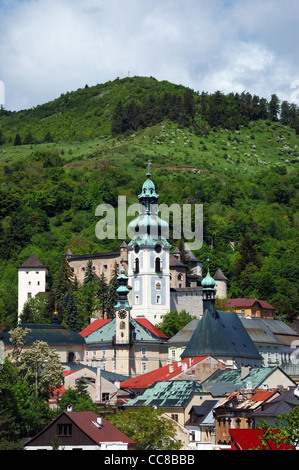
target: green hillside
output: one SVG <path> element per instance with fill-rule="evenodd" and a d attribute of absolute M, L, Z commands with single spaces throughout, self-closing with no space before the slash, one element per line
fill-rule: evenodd
<path fill-rule="evenodd" d="M 17 266 L 33 252 L 49 267 L 53 283 L 68 247 L 76 255 L 117 249 L 123 240 L 98 240 L 95 235 L 95 209 L 102 201 L 117 206 L 118 195 L 126 196 L 128 204 L 135 203 L 145 177 L 147 162 L 152 161 L 152 174 L 162 203 L 188 203 L 204 204 L 204 246 L 197 254 L 207 268 L 206 258 L 211 257 L 211 271 L 220 267 L 229 279 L 229 296 L 234 297 L 259 297 L 275 305 L 279 317 L 292 321 L 298 314 L 298 157 L 298 108 L 285 102 L 279 104 L 274 94 L 270 102 L 248 93 L 224 95 L 218 91 L 210 95 L 166 82 L 159 82 L 153 78 L 134 77 L 85 88 L 64 94 L 52 102 L 16 113 L 0 110 L 0 325 L 7 326 L 15 323 L 17 304 Z M 231 249 L 230 241 L 235 242 L 235 250 Z"/>

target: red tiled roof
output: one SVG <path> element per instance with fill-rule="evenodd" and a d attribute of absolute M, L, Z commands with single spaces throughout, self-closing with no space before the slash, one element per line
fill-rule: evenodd
<path fill-rule="evenodd" d="M 244 450 L 242 451 L 258 449 L 262 447 L 261 441 L 260 439 L 263 435 L 264 430 L 252 429 L 230 429 L 230 434 L 232 439 L 231 446 L 231 450 Z M 274 442 L 270 440 L 271 441 L 267 441 L 267 450 L 295 450 L 294 446 L 285 444 L 282 442 L 281 446 L 277 447 Z M 274 430 L 275 434 L 278 430 Z"/>
<path fill-rule="evenodd" d="M 137 318 L 136 321 L 151 332 L 156 336 L 160 338 L 168 339 L 169 338 L 148 320 L 145 318 Z"/>
<path fill-rule="evenodd" d="M 271 391 L 257 390 L 257 392 L 253 394 L 251 398 L 249 398 L 249 400 L 257 402 L 263 402 L 267 400 L 273 395 L 277 393 L 276 391 Z"/>
<path fill-rule="evenodd" d="M 120 387 L 130 389 L 144 389 L 148 388 L 152 385 L 157 382 L 170 380 L 177 376 L 178 374 L 182 373 L 182 364 L 187 364 L 189 370 L 190 364 L 189 359 L 184 359 L 184 360 L 165 366 L 155 370 L 133 378 L 127 380 L 123 382 L 121 382 Z M 197 357 L 192 359 L 191 367 L 200 362 L 207 357 L 205 356 L 201 357 Z"/>
<path fill-rule="evenodd" d="M 88 411 L 86 412 L 63 412 L 42 431 L 36 436 L 29 440 L 26 444 L 26 446 L 34 444 L 35 439 L 37 438 L 54 424 L 62 415 L 66 415 L 79 429 L 98 445 L 105 443 L 122 443 L 127 444 L 132 447 L 136 447 L 137 444 L 107 420 L 103 419 L 101 426 L 97 425 L 98 414 Z"/>
<path fill-rule="evenodd" d="M 94 332 L 101 328 L 108 323 L 112 321 L 111 319 L 98 319 L 93 322 L 82 331 L 79 333 L 82 337 L 86 338 L 87 337 Z M 145 318 L 139 318 L 135 320 L 142 326 L 159 338 L 168 339 L 168 337 L 157 328 L 148 320 Z"/>
<path fill-rule="evenodd" d="M 101 328 L 112 320 L 110 319 L 98 319 L 93 322 L 82 331 L 79 334 L 84 338 L 85 338 L 95 331 Z"/>
<path fill-rule="evenodd" d="M 246 308 L 251 307 L 257 302 L 260 304 L 261 308 L 263 308 L 275 310 L 275 308 L 265 301 L 256 299 L 238 298 L 236 299 L 227 299 L 228 308 L 229 307 L 234 308 L 242 308 L 242 307 Z"/>
<path fill-rule="evenodd" d="M 117 428 L 108 421 L 102 418 L 102 424 L 100 428 L 95 424 L 98 417 L 96 413 L 90 412 L 64 412 L 73 422 L 75 424 L 93 440 L 98 444 L 108 442 L 120 442 L 129 444 L 133 445 L 136 443 L 128 437 Z"/>

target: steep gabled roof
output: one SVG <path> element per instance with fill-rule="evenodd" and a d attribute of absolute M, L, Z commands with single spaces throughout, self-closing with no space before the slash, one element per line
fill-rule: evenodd
<path fill-rule="evenodd" d="M 33 445 L 35 440 L 55 423 L 62 415 L 66 415 L 79 429 L 98 445 L 102 443 L 111 442 L 123 443 L 134 446 L 137 444 L 108 421 L 102 418 L 102 426 L 97 426 L 97 414 L 89 411 L 86 412 L 63 412 L 48 426 L 40 433 L 26 443 L 26 447 Z"/>
<path fill-rule="evenodd" d="M 101 319 L 95 321 L 82 331 L 81 330 L 80 335 L 86 339 L 86 343 L 92 343 L 112 341 L 113 337 L 115 336 L 116 326 L 116 319 L 105 320 Z M 133 319 L 131 316 L 130 321 L 130 326 L 131 330 L 134 334 L 134 341 L 167 341 L 168 337 L 157 328 L 150 322 L 144 318 Z"/>
<path fill-rule="evenodd" d="M 24 261 L 24 263 L 17 267 L 20 269 L 21 267 L 22 269 L 27 268 L 46 269 L 46 267 L 38 258 L 35 254 L 32 254 L 28 259 Z"/>
<path fill-rule="evenodd" d="M 217 357 L 245 358 L 250 359 L 262 360 L 254 344 L 238 316 L 234 313 L 216 311 L 214 316 L 209 309 L 206 309 L 202 318 L 199 322 L 194 332 L 181 357 L 183 358 L 203 356 L 203 355 Z"/>
<path fill-rule="evenodd" d="M 219 267 L 213 277 L 215 281 L 216 280 L 222 280 L 226 281 L 228 280 L 223 273 Z"/>

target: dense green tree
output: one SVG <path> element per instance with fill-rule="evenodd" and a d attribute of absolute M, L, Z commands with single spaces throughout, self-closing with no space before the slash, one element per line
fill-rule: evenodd
<path fill-rule="evenodd" d="M 77 412 L 84 411 L 92 411 L 98 414 L 99 410 L 97 405 L 93 403 L 91 398 L 87 393 L 82 393 L 77 389 L 72 388 L 68 388 L 64 394 L 63 394 L 58 403 L 59 408 L 58 412 L 60 413 L 67 410 L 68 406 L 72 404 L 73 411 Z"/>
<path fill-rule="evenodd" d="M 14 140 L 14 146 L 18 146 L 22 145 L 22 143 L 20 135 L 17 133 Z"/>
<path fill-rule="evenodd" d="M 126 435 L 138 443 L 138 450 L 178 450 L 182 447 L 181 443 L 175 440 L 176 431 L 171 422 L 163 416 L 165 410 L 161 409 L 154 409 L 150 407 L 142 406 L 135 410 L 127 410 L 118 412 L 117 414 L 108 416 L 107 419 L 118 428 Z"/>
<path fill-rule="evenodd" d="M 274 121 L 278 120 L 278 117 L 280 109 L 280 101 L 276 94 L 273 94 L 269 103 L 269 116 L 272 121 Z"/>
<path fill-rule="evenodd" d="M 180 312 L 171 311 L 167 314 L 163 316 L 162 322 L 157 325 L 157 328 L 170 338 L 176 334 L 185 326 L 191 321 L 195 318 L 185 311 L 184 310 Z"/>

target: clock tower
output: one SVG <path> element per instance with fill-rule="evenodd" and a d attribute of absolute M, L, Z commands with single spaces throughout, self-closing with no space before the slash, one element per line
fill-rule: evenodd
<path fill-rule="evenodd" d="M 114 307 L 115 311 L 116 324 L 116 328 L 115 345 L 130 345 L 130 312 L 132 308 L 129 304 L 127 297 L 130 291 L 127 286 L 128 277 L 125 274 L 125 270 L 122 262 L 122 264 L 120 271 L 120 275 L 118 279 L 119 286 L 117 290 L 118 297 L 118 301 L 116 306 Z"/>

